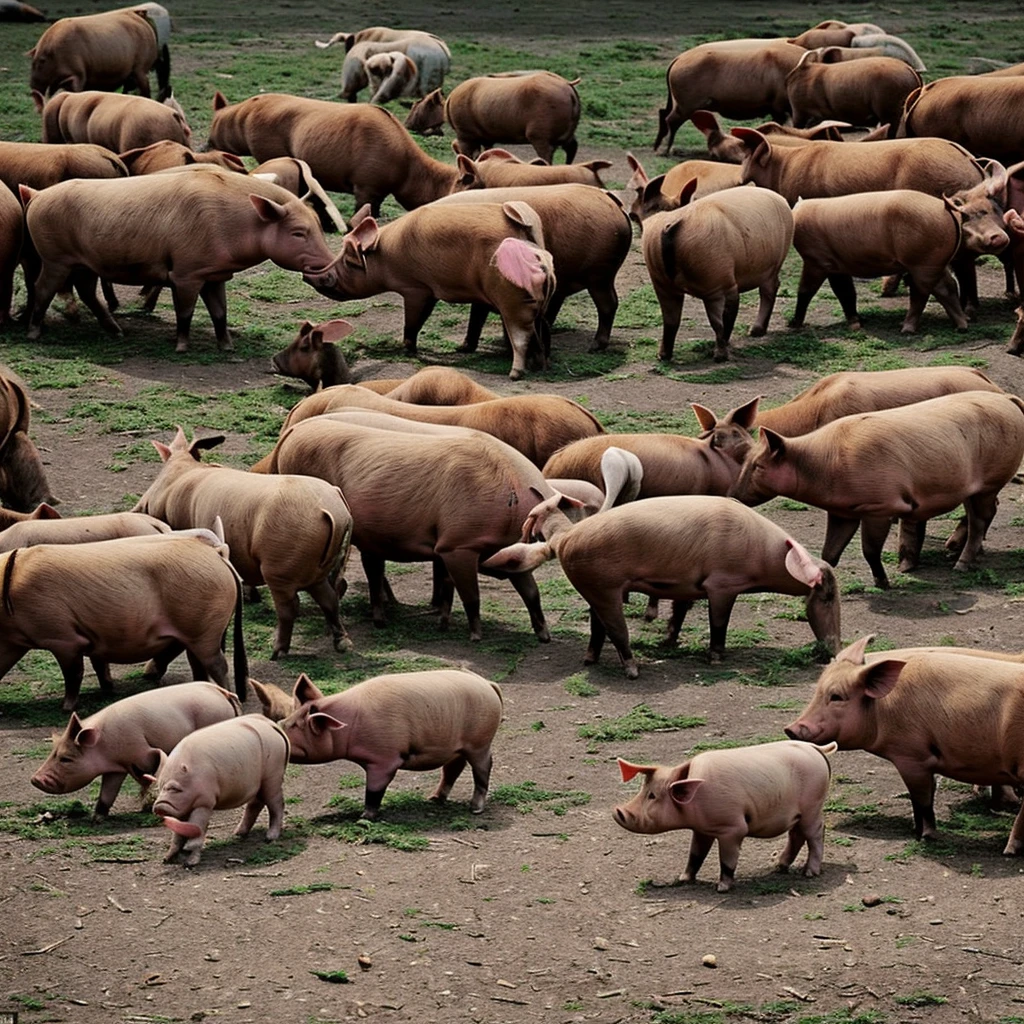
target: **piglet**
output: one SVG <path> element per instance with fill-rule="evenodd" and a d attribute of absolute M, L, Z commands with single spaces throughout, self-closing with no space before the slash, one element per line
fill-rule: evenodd
<path fill-rule="evenodd" d="M 247 836 L 264 805 L 269 811 L 268 841 L 276 840 L 281 834 L 284 811 L 283 780 L 289 756 L 289 741 L 277 724 L 258 714 L 250 714 L 202 728 L 184 738 L 169 755 L 161 754 L 158 774 L 143 776 L 145 782 L 159 786 L 152 809 L 175 834 L 164 862 L 169 864 L 183 854 L 182 863 L 189 868 L 198 864 L 212 811 L 245 806 L 245 813 L 234 834 L 241 837 Z"/>
<path fill-rule="evenodd" d="M 31 783 L 47 794 L 65 794 L 85 787 L 96 778 L 102 776 L 102 785 L 93 815 L 96 819 L 107 815 L 128 773 L 141 779 L 142 773 L 156 770 L 161 750 L 167 754 L 186 736 L 203 727 L 241 715 L 241 706 L 237 697 L 211 682 L 191 682 L 139 693 L 117 701 L 83 720 L 73 713 L 64 732 L 53 736 L 53 748 L 48 758 L 32 777 Z"/>
<path fill-rule="evenodd" d="M 624 782 L 641 773 L 644 777 L 641 789 L 632 800 L 614 809 L 615 822 L 630 831 L 650 834 L 685 828 L 693 831 L 687 866 L 679 881 L 693 882 L 715 839 L 719 844 L 720 875 L 716 891 L 725 893 L 732 887 L 741 844 L 746 835 L 767 839 L 788 832 L 788 843 L 778 858 L 779 871 L 787 871 L 805 842 L 809 850 L 804 875 L 819 876 L 823 853 L 824 824 L 823 805 L 829 788 L 830 766 L 827 756 L 837 749 L 835 742 L 822 746 L 796 741 L 782 741 L 760 745 L 703 752 L 675 767 L 634 765 L 620 758 L 618 762 Z"/>
<path fill-rule="evenodd" d="M 363 818 L 375 821 L 386 789 L 399 769 L 425 771 L 442 767 L 442 779 L 430 800 L 443 803 L 468 761 L 475 781 L 470 810 L 476 814 L 483 812 L 492 764 L 491 744 L 502 717 L 502 696 L 499 686 L 470 671 L 434 670 L 378 676 L 364 681 L 343 692 L 325 697 L 304 673 L 298 677 L 293 693 L 297 709 L 280 723 L 291 744 L 291 762 L 305 764 L 347 759 L 359 764 L 367 772 Z"/>

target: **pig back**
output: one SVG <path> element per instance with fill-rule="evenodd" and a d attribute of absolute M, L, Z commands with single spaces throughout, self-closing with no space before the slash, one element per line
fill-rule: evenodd
<path fill-rule="evenodd" d="M 579 101 L 574 87 L 562 77 L 546 71 L 523 74 L 495 74 L 467 80 L 451 91 L 445 105 L 446 117 L 459 137 L 478 137 L 485 140 L 525 141 L 523 125 L 537 115 L 549 121 L 554 134 L 572 134 L 579 117 Z"/>
<path fill-rule="evenodd" d="M 20 183 L 37 190 L 43 189 L 69 178 L 114 178 L 127 176 L 127 169 L 115 153 L 101 146 L 85 143 L 67 144 L 24 143 L 0 141 L 0 181 L 16 195 Z"/>
<path fill-rule="evenodd" d="M 152 516 L 132 512 L 64 519 L 47 519 L 29 520 L 17 523 L 0 532 L 0 553 L 41 544 L 75 544 L 108 540 L 124 537 L 152 535 L 170 532 L 170 527 Z"/>

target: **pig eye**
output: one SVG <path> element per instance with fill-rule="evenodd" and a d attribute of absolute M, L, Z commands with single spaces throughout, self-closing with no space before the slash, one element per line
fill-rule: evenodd
<path fill-rule="evenodd" d="M 64 763 L 65 764 L 73 762 L 73 758 L 69 756 L 63 756 L 58 759 L 60 763 Z"/>
<path fill-rule="evenodd" d="M 829 696 L 829 702 L 843 701 L 844 699 L 843 695 L 838 693 L 834 693 Z"/>

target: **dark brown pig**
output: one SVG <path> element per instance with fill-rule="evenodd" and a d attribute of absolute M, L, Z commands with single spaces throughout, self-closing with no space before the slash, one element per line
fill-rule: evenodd
<path fill-rule="evenodd" d="M 829 517 L 822 557 L 834 566 L 860 525 L 862 547 L 877 586 L 889 587 L 881 554 L 893 517 L 899 517 L 909 527 L 900 548 L 900 572 L 916 567 L 928 520 L 964 504 L 967 527 L 958 527 L 945 544 L 948 550 L 960 552 L 955 568 L 962 571 L 972 567 L 980 554 L 984 535 L 995 514 L 998 492 L 1016 473 L 1024 456 L 1024 401 L 1012 395 L 973 391 L 935 398 L 912 405 L 843 417 L 802 436 L 789 438 L 762 427 L 760 444 L 751 450 L 731 494 L 752 506 L 780 494 L 823 508 Z"/>
<path fill-rule="evenodd" d="M 157 771 L 160 751 L 168 753 L 186 736 L 202 727 L 241 715 L 241 705 L 236 696 L 210 682 L 193 682 L 169 686 L 125 697 L 81 721 L 73 712 L 64 733 L 53 735 L 53 748 L 49 756 L 31 778 L 32 785 L 49 794 L 65 794 L 83 788 L 102 775 L 102 782 L 93 818 L 107 816 L 127 775 L 131 774 L 141 781 L 142 774 Z"/>
<path fill-rule="evenodd" d="M 460 153 L 457 158 L 457 165 L 460 175 L 453 190 L 482 189 L 575 183 L 588 185 L 603 189 L 604 185 L 599 173 L 613 165 L 607 160 L 593 160 L 578 164 L 552 165 L 539 160 L 525 162 L 503 149 L 490 149 L 482 152 L 476 161 Z"/>
<path fill-rule="evenodd" d="M 607 634 L 616 648 L 628 679 L 639 676 L 622 604 L 630 591 L 673 600 L 673 610 L 665 643 L 674 645 L 687 612 L 696 600 L 708 599 L 710 627 L 710 661 L 722 660 L 730 615 L 737 597 L 742 593 L 767 592 L 805 596 L 807 620 L 820 644 L 832 654 L 838 649 L 840 634 L 839 592 L 832 568 L 812 556 L 781 528 L 731 499 L 715 496 L 655 497 L 614 508 L 574 525 L 557 510 L 558 494 L 534 507 L 524 526 L 523 536 L 541 535 L 545 542 L 513 544 L 482 563 L 482 567 L 512 573 L 532 570 L 552 557 L 558 559 L 568 579 L 590 606 L 591 633 L 584 664 L 597 663 Z"/>
<path fill-rule="evenodd" d="M 116 539 L 126 537 L 171 533 L 171 527 L 152 516 L 129 512 L 84 516 L 62 519 L 51 509 L 54 519 L 44 514 L 36 518 L 14 523 L 5 529 L 0 523 L 0 553 L 43 544 L 75 544 Z M 37 511 L 49 509 L 44 503 Z"/>
<path fill-rule="evenodd" d="M 8 509 L 26 513 L 43 502 L 51 505 L 58 504 L 57 499 L 52 496 L 41 457 L 38 450 L 29 437 L 30 415 L 30 400 L 21 384 L 0 372 L 0 500 Z"/>
<path fill-rule="evenodd" d="M 49 21 L 48 17 L 37 9 L 28 4 L 18 2 L 18 0 L 0 0 L 0 21 L 19 22 Z"/>
<path fill-rule="evenodd" d="M 24 190 L 28 230 L 41 262 L 30 319 L 29 338 L 39 338 L 45 312 L 58 288 L 71 278 L 102 326 L 116 334 L 122 331 L 95 295 L 96 277 L 125 284 L 172 285 L 177 323 L 177 352 L 187 351 L 191 321 L 197 299 L 202 298 L 212 318 L 220 348 L 233 348 L 227 327 L 225 282 L 236 272 L 269 259 L 288 270 L 311 271 L 327 266 L 333 258 L 314 213 L 288 191 L 262 180 L 204 166 L 181 171 L 129 178 L 123 181 L 77 181 L 61 183 L 43 191 Z"/>
<path fill-rule="evenodd" d="M 356 328 L 344 319 L 336 319 L 315 325 L 308 320 L 303 322 L 295 339 L 271 358 L 271 365 L 275 373 L 303 380 L 314 392 L 320 387 L 326 388 L 353 382 L 346 359 L 335 343 L 349 336 Z"/>
<path fill-rule="evenodd" d="M 741 845 L 745 837 L 771 838 L 788 832 L 788 841 L 778 860 L 779 871 L 788 871 L 805 843 L 809 851 L 803 874 L 811 878 L 821 874 L 825 825 L 823 810 L 831 775 L 828 757 L 837 747 L 784 741 L 732 749 L 703 751 L 677 767 L 635 765 L 618 758 L 622 779 L 626 783 L 640 773 L 643 777 L 641 790 L 632 800 L 614 809 L 614 820 L 625 829 L 645 835 L 679 829 L 690 829 L 693 833 L 686 869 L 679 877 L 680 882 L 693 883 L 716 838 L 719 845 L 720 874 L 716 888 L 719 893 L 732 889 Z"/>
<path fill-rule="evenodd" d="M 98 91 L 88 91 L 77 93 L 61 92 L 44 103 L 39 92 L 33 95 L 42 116 L 42 142 L 47 143 L 89 143 L 104 147 L 116 153 L 147 146 L 163 140 L 169 140 L 187 147 L 191 146 L 191 132 L 180 106 L 172 97 L 162 102 L 143 97 Z"/>
<path fill-rule="evenodd" d="M 230 809 L 245 805 L 245 813 L 234 834 L 239 837 L 247 836 L 263 808 L 268 807 L 269 821 L 266 836 L 268 842 L 280 837 L 284 816 L 283 780 L 289 757 L 288 740 L 279 726 L 260 714 L 249 714 L 206 726 L 184 737 L 167 756 L 161 752 L 158 774 L 144 776 L 144 781 L 157 789 L 153 810 L 175 834 L 164 863 L 174 862 L 181 854 L 183 867 L 198 865 L 207 829 L 214 810 Z"/>
<path fill-rule="evenodd" d="M 446 669 L 384 675 L 365 680 L 342 692 L 327 697 L 303 674 L 293 688 L 296 710 L 279 724 L 291 743 L 291 762 L 299 764 L 318 764 L 343 759 L 355 762 L 366 771 L 365 800 L 361 818 L 376 820 L 385 791 L 398 770 L 425 771 L 442 768 L 442 778 L 430 800 L 443 803 L 468 762 L 475 786 L 469 809 L 476 815 L 484 811 L 492 764 L 491 744 L 501 722 L 503 701 L 500 686 L 472 672 Z"/>
<path fill-rule="evenodd" d="M 937 836 L 934 808 L 935 774 L 978 785 L 1022 786 L 1024 778 L 1020 752 L 1024 743 L 1024 668 L 1019 664 L 943 651 L 888 651 L 865 657 L 865 649 L 874 636 L 865 636 L 845 649 L 822 671 L 809 705 L 785 730 L 790 737 L 820 743 L 835 741 L 844 750 L 862 749 L 892 762 L 906 785 L 913 808 L 915 832 L 919 838 L 931 839 Z M 1016 855 L 1024 852 L 1024 807 L 1018 812 L 1003 854 Z"/>
<path fill-rule="evenodd" d="M 180 426 L 171 445 L 152 442 L 165 465 L 134 508 L 163 520 L 176 530 L 210 527 L 219 515 L 233 565 L 246 587 L 268 586 L 277 616 L 271 661 L 288 652 L 299 607 L 299 591 L 306 591 L 318 605 L 331 632 L 336 651 L 351 649 L 351 643 L 339 618 L 338 599 L 332 580 L 346 562 L 353 521 L 340 490 L 315 477 L 294 475 L 262 475 L 200 462 L 201 452 L 222 443 L 224 436 L 196 439 L 190 444 Z"/>

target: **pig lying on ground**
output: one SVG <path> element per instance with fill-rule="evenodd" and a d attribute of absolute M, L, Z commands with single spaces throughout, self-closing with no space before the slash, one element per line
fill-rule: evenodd
<path fill-rule="evenodd" d="M 212 683 L 194 682 L 170 686 L 133 695 L 118 701 L 81 721 L 73 712 L 64 733 L 52 736 L 53 748 L 49 756 L 32 777 L 32 784 L 47 794 L 65 794 L 83 788 L 102 775 L 102 782 L 93 818 L 107 816 L 128 773 L 137 778 L 157 770 L 160 751 L 168 753 L 186 736 L 202 727 L 241 715 L 241 704 L 236 696 Z"/>
<path fill-rule="evenodd" d="M 840 596 L 832 568 L 812 556 L 781 528 L 730 499 L 714 496 L 659 497 L 633 502 L 574 525 L 557 510 L 558 494 L 534 507 L 522 529 L 525 542 L 531 533 L 545 537 L 544 542 L 514 544 L 481 563 L 483 568 L 511 572 L 530 571 L 551 558 L 557 558 L 569 580 L 590 606 L 591 637 L 583 663 L 596 664 L 607 633 L 618 652 L 627 678 L 637 678 L 638 668 L 631 649 L 622 603 L 627 593 L 634 591 L 674 601 L 666 643 L 674 646 L 686 614 L 696 600 L 708 598 L 710 626 L 710 659 L 717 662 L 723 656 L 729 619 L 737 596 L 748 592 L 768 592 L 807 596 L 807 620 L 820 644 L 834 654 L 840 639 Z"/>
<path fill-rule="evenodd" d="M 823 670 L 809 705 L 785 730 L 790 737 L 815 742 L 836 741 L 841 749 L 862 749 L 893 762 L 909 791 L 917 837 L 931 839 L 937 836 L 934 808 L 935 774 L 978 785 L 1023 785 L 1024 781 L 1020 752 L 1024 743 L 1024 669 L 1018 664 L 939 651 L 888 651 L 865 658 L 865 649 L 874 636 L 865 636 L 845 649 Z M 1024 853 L 1024 807 L 1018 812 L 1003 854 L 1012 855 Z"/>
<path fill-rule="evenodd" d="M 912 405 L 843 417 L 800 437 L 788 438 L 762 427 L 762 442 L 751 450 L 731 494 L 750 505 L 759 504 L 780 493 L 828 511 L 828 523 L 822 558 L 834 566 L 860 525 L 862 548 L 878 588 L 890 585 L 880 556 L 894 516 L 909 527 L 901 536 L 899 571 L 908 572 L 917 565 L 928 520 L 965 504 L 967 523 L 956 528 L 946 543 L 947 550 L 961 552 L 954 568 L 965 571 L 977 561 L 986 532 L 996 512 L 998 491 L 1015 475 L 1024 456 L 1024 399 L 978 390 L 935 398 Z"/>
<path fill-rule="evenodd" d="M 145 674 L 159 680 L 173 658 L 185 650 L 194 675 L 227 684 L 229 670 L 220 644 L 234 612 L 234 666 L 236 689 L 244 700 L 247 671 L 241 625 L 241 584 L 230 565 L 222 531 L 196 530 L 174 534 L 124 538 L 84 544 L 44 545 L 15 550 L 0 557 L 0 679 L 31 649 L 51 650 L 61 667 L 65 684 L 64 710 L 74 710 L 81 687 L 84 657 L 88 655 L 104 692 L 112 690 L 109 663 L 132 663 L 151 658 Z"/>
<path fill-rule="evenodd" d="M 52 505 L 60 503 L 52 495 L 39 451 L 29 437 L 30 417 L 30 399 L 20 383 L 0 372 L 0 500 L 10 510 L 25 512 L 35 508 L 42 502 Z"/>
<path fill-rule="evenodd" d="M 144 97 L 97 91 L 87 91 L 78 93 L 59 93 L 44 103 L 42 94 L 34 93 L 33 98 L 42 117 L 42 142 L 47 143 L 89 143 L 102 146 L 116 153 L 147 146 L 166 139 L 190 148 L 192 134 L 179 104 L 171 97 L 161 102 Z"/>
<path fill-rule="evenodd" d="M 825 823 L 822 809 L 828 792 L 831 772 L 828 757 L 836 748 L 835 742 L 824 746 L 787 741 L 731 749 L 706 751 L 675 767 L 633 765 L 620 758 L 618 762 L 624 783 L 642 773 L 642 789 L 632 800 L 614 809 L 615 822 L 630 831 L 649 834 L 684 828 L 693 831 L 687 866 L 678 880 L 692 883 L 716 839 L 719 845 L 720 874 L 716 889 L 721 893 L 732 889 L 741 843 L 748 836 L 768 839 L 788 832 L 788 841 L 778 860 L 779 871 L 787 871 L 806 842 L 809 851 L 803 874 L 811 878 L 821 873 Z"/>
<path fill-rule="evenodd" d="M 258 714 L 250 714 L 206 726 L 183 738 L 168 756 L 161 751 L 158 772 L 142 776 L 147 784 L 157 787 L 153 810 L 175 834 L 163 863 L 174 862 L 181 854 L 184 867 L 193 867 L 199 862 L 207 828 L 214 810 L 230 809 L 245 805 L 245 813 L 234 834 L 240 837 L 247 836 L 265 805 L 270 813 L 266 841 L 279 839 L 284 819 L 283 780 L 289 757 L 289 742 L 278 724 Z"/>
<path fill-rule="evenodd" d="M 301 675 L 293 688 L 296 710 L 279 724 L 291 744 L 290 761 L 299 764 L 317 764 L 342 759 L 353 761 L 366 771 L 365 803 L 361 818 L 376 820 L 385 791 L 399 769 L 425 771 L 442 768 L 442 779 L 430 800 L 444 802 L 468 762 L 475 782 L 469 810 L 476 815 L 484 810 L 492 763 L 491 744 L 501 721 L 503 701 L 500 686 L 470 671 L 437 670 L 384 675 L 368 679 L 340 693 L 325 697 L 306 675 Z"/>
<path fill-rule="evenodd" d="M 61 518 L 59 512 L 47 503 L 41 503 L 30 513 L 17 512 L 7 508 L 0 507 L 0 530 L 6 530 L 23 522 L 52 519 L 57 520 Z"/>
<path fill-rule="evenodd" d="M 603 189 L 604 185 L 599 173 L 613 165 L 605 160 L 595 160 L 577 164 L 552 165 L 538 159 L 527 163 L 503 149 L 490 149 L 482 152 L 476 161 L 462 154 L 457 155 L 457 166 L 460 174 L 455 183 L 453 191 L 574 183 L 588 185 Z"/>
<path fill-rule="evenodd" d="M 19 548 L 32 547 L 41 544 L 75 544 L 111 540 L 126 537 L 171 533 L 171 527 L 152 516 L 126 512 L 61 519 L 52 509 L 54 518 L 42 515 L 36 519 L 15 523 L 4 530 L 0 523 L 0 554 Z M 42 505 L 41 510 L 50 506 Z"/>

